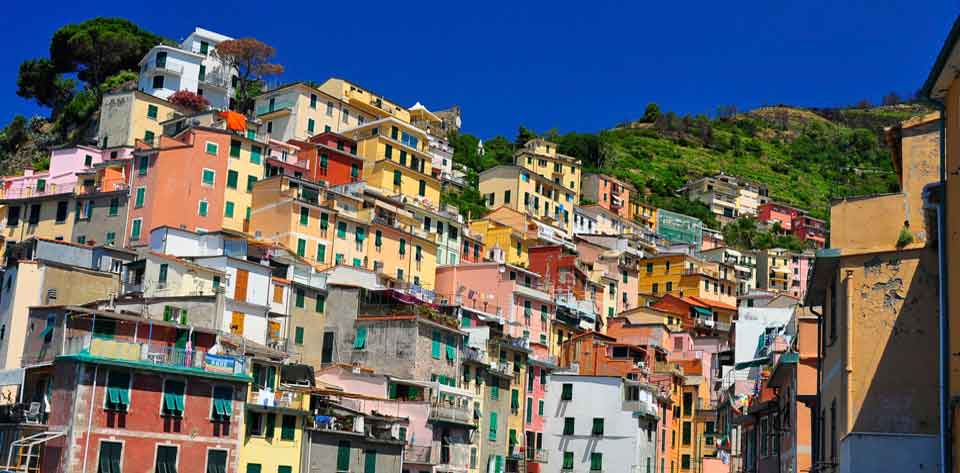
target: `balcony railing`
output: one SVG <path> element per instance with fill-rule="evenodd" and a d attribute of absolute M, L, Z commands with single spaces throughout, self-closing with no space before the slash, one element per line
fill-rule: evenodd
<path fill-rule="evenodd" d="M 472 347 L 467 347 L 464 351 L 464 359 L 478 363 L 485 364 L 489 364 L 490 362 L 488 356 L 486 352 Z"/>
<path fill-rule="evenodd" d="M 189 350 L 163 345 L 120 341 L 83 335 L 78 337 L 68 337 L 65 341 L 63 355 L 79 355 L 119 361 L 134 362 L 149 366 L 199 370 L 213 373 L 240 376 L 249 375 L 247 362 L 243 357 L 221 354 L 213 355 L 197 349 Z"/>
<path fill-rule="evenodd" d="M 439 449 L 435 449 L 431 446 L 413 445 L 407 445 L 404 449 L 404 463 L 420 464 L 425 465 L 434 465 L 439 464 Z"/>
<path fill-rule="evenodd" d="M 304 398 L 303 393 L 288 391 L 283 389 L 273 390 L 265 389 L 261 390 L 255 389 L 251 389 L 248 404 L 256 405 L 266 407 L 274 407 L 292 409 L 303 410 L 304 406 L 303 400 Z"/>
<path fill-rule="evenodd" d="M 512 379 L 514 373 L 513 370 L 513 363 L 506 361 L 496 361 L 491 363 L 489 369 L 493 374 L 498 374 L 504 376 L 511 377 Z"/>
<path fill-rule="evenodd" d="M 548 293 L 540 289 L 533 287 L 529 287 L 525 285 L 521 284 L 516 284 L 514 288 L 514 292 L 520 295 L 533 299 L 544 301 L 553 301 Z"/>
<path fill-rule="evenodd" d="M 0 199 L 15 199 L 35 197 L 62 194 L 68 194 L 74 192 L 75 187 L 72 183 L 68 185 L 58 186 L 54 183 L 47 183 L 43 188 L 39 189 L 36 186 L 36 181 L 32 181 L 30 186 L 24 186 L 12 187 L 5 189 L 0 188 Z"/>
<path fill-rule="evenodd" d="M 256 107 L 256 115 L 263 115 L 285 110 L 292 111 L 296 104 L 295 100 L 291 99 L 284 99 L 282 100 L 276 100 L 272 103 L 268 102 Z"/>
<path fill-rule="evenodd" d="M 436 421 L 452 422 L 462 424 L 475 425 L 476 421 L 471 408 L 467 406 L 462 406 L 440 402 L 436 402 L 431 407 L 428 417 L 429 420 Z"/>
<path fill-rule="evenodd" d="M 150 61 L 146 66 L 145 72 L 154 72 L 167 74 L 179 76 L 183 74 L 183 66 L 177 66 L 169 65 L 165 63 L 159 64 L 155 61 Z"/>
<path fill-rule="evenodd" d="M 539 463 L 547 463 L 549 458 L 548 454 L 548 450 L 542 449 L 533 449 L 528 451 L 528 455 L 527 457 L 528 461 L 531 461 Z"/>

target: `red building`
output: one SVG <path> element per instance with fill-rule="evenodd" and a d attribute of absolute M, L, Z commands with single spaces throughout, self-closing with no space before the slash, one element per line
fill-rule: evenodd
<path fill-rule="evenodd" d="M 758 212 L 758 221 L 762 223 L 768 223 L 771 225 L 775 222 L 779 222 L 784 231 L 791 232 L 794 219 L 803 213 L 801 210 L 781 204 L 773 202 L 769 202 L 760 205 Z"/>
<path fill-rule="evenodd" d="M 41 306 L 30 310 L 29 324 L 37 328 L 24 341 L 23 364 L 25 369 L 21 410 L 26 422 L 16 425 L 13 435 L 39 453 L 39 472 L 168 471 L 199 473 L 210 471 L 238 472 L 243 405 L 250 376 L 244 353 L 216 332 L 132 316 L 68 306 Z M 27 451 L 13 446 L 13 458 Z"/>
<path fill-rule="evenodd" d="M 357 155 L 357 142 L 347 137 L 331 131 L 322 133 L 311 137 L 308 142 L 291 140 L 290 143 L 300 147 L 298 154 L 298 160 L 311 170 L 309 178 L 315 182 L 324 181 L 330 186 L 334 186 L 362 180 L 363 159 Z"/>
<path fill-rule="evenodd" d="M 483 243 L 480 237 L 464 231 L 461 234 L 463 241 L 463 245 L 461 257 L 461 263 L 478 263 L 483 262 L 485 253 Z"/>
<path fill-rule="evenodd" d="M 822 220 L 810 217 L 806 215 L 802 215 L 794 219 L 792 233 L 801 240 L 812 242 L 816 248 L 824 248 L 826 240 L 826 222 Z"/>
<path fill-rule="evenodd" d="M 589 276 L 578 262 L 579 255 L 559 245 L 529 247 L 529 270 L 542 275 L 544 283 L 552 293 L 560 295 L 571 295 L 577 300 L 582 301 L 586 300 L 595 302 L 597 294 L 597 284 L 590 281 Z M 599 313 L 599 307 L 595 305 L 595 310 Z"/>

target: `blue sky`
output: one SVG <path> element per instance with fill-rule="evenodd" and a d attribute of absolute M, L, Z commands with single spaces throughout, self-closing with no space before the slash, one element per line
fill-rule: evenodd
<path fill-rule="evenodd" d="M 876 103 L 889 90 L 909 95 L 921 86 L 960 7 L 959 0 L 831 0 L 742 0 L 738 2 L 568 1 L 404 2 L 231 2 L 171 1 L 144 3 L 128 1 L 52 2 L 10 2 L 0 22 L 5 47 L 0 50 L 0 121 L 5 124 L 14 114 L 46 113 L 15 94 L 17 68 L 23 59 L 46 55 L 51 34 L 62 25 L 98 16 L 123 16 L 156 33 L 180 40 L 197 25 L 235 37 L 254 36 L 278 49 L 277 61 L 287 68 L 282 80 L 347 78 L 407 106 L 419 100 L 432 109 L 458 104 L 463 108 L 465 131 L 487 138 L 500 133 L 513 138 L 520 123 L 535 130 L 596 131 L 641 115 L 646 104 L 652 101 L 679 113 L 712 113 L 720 104 L 736 104 L 741 110 L 765 104 L 784 103 L 806 106 L 848 105 L 866 97 Z"/>

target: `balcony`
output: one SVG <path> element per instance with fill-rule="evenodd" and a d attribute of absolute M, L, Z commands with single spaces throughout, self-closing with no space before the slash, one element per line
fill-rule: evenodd
<path fill-rule="evenodd" d="M 495 362 L 491 362 L 490 365 L 489 370 L 492 374 L 510 378 L 512 379 L 514 375 L 513 367 L 513 363 L 508 361 L 497 361 Z"/>
<path fill-rule="evenodd" d="M 472 347 L 466 347 L 464 351 L 464 360 L 486 365 L 490 365 L 490 361 L 486 352 L 477 349 Z"/>
<path fill-rule="evenodd" d="M 548 451 L 544 449 L 533 449 L 528 451 L 527 460 L 538 463 L 548 463 Z"/>
<path fill-rule="evenodd" d="M 523 460 L 525 457 L 525 448 L 521 445 L 508 445 L 508 459 L 515 460 Z"/>
<path fill-rule="evenodd" d="M 403 462 L 422 465 L 436 465 L 440 463 L 439 453 L 439 449 L 436 449 L 431 446 L 413 445 L 408 445 L 404 447 Z"/>
<path fill-rule="evenodd" d="M 256 107 L 256 116 L 261 116 L 271 114 L 291 113 L 296 105 L 296 101 L 294 99 L 286 98 L 281 100 L 271 99 L 267 100 L 267 103 L 264 103 Z"/>
<path fill-rule="evenodd" d="M 249 378 L 248 365 L 244 357 L 223 354 L 213 355 L 199 349 L 189 350 L 156 344 L 127 342 L 103 338 L 95 338 L 88 335 L 65 338 L 62 355 L 86 361 L 103 362 L 132 367 L 172 372 L 187 372 L 192 374 L 217 378 Z"/>
<path fill-rule="evenodd" d="M 219 73 L 215 73 L 208 72 L 200 82 L 205 85 L 226 91 L 230 89 L 231 83 L 231 78 Z"/>
<path fill-rule="evenodd" d="M 472 412 L 472 408 L 468 406 L 458 405 L 446 402 L 435 402 L 431 407 L 427 420 L 438 422 L 446 422 L 460 424 L 475 427 L 477 422 Z"/>
<path fill-rule="evenodd" d="M 514 288 L 514 293 L 528 298 L 550 303 L 552 299 L 548 293 L 540 289 L 523 285 L 518 283 Z"/>
<path fill-rule="evenodd" d="M 161 63 L 154 61 L 149 61 L 145 67 L 145 73 L 164 74 L 174 76 L 182 76 L 183 72 L 183 65 L 179 66 L 167 65 L 165 62 Z"/>
<path fill-rule="evenodd" d="M 254 389 L 250 391 L 247 405 L 264 407 L 269 408 L 279 408 L 297 410 L 304 410 L 304 397 L 303 393 L 285 390 L 281 388 L 275 391 L 267 389 Z"/>
<path fill-rule="evenodd" d="M 38 188 L 35 180 L 28 183 L 29 186 L 15 186 L 15 181 L 10 181 L 14 183 L 10 188 L 0 189 L 0 200 L 24 199 L 26 198 L 46 196 L 61 194 L 69 194 L 74 192 L 75 184 L 63 185 L 58 187 L 56 183 L 49 183 Z"/>

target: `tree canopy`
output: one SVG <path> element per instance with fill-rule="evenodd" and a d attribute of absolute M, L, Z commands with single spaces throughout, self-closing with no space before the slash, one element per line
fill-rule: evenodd
<path fill-rule="evenodd" d="M 216 47 L 215 52 L 226 64 L 236 71 L 238 82 L 235 93 L 236 104 L 235 109 L 242 112 L 252 110 L 254 97 L 260 93 L 264 77 L 281 74 L 284 70 L 282 65 L 270 62 L 276 53 L 274 48 L 254 38 L 242 38 L 220 42 Z"/>

